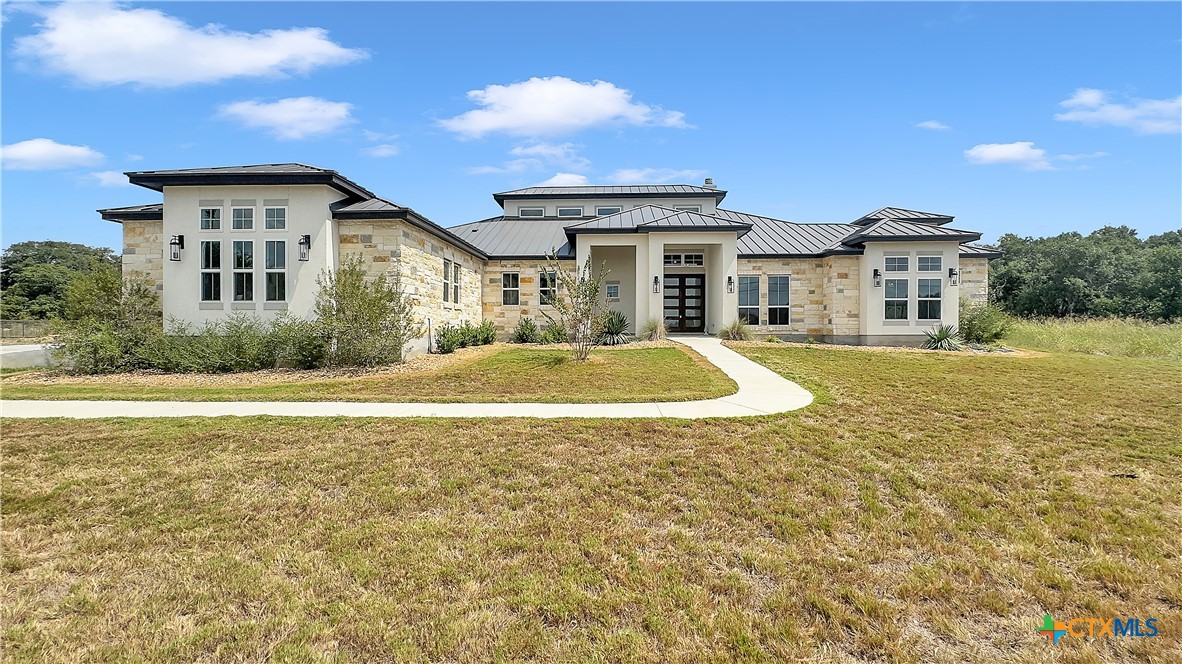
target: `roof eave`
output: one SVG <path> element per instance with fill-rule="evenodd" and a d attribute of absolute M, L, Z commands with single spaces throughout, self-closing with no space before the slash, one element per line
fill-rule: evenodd
<path fill-rule="evenodd" d="M 100 209 L 95 212 L 98 212 L 103 220 L 121 223 L 125 221 L 163 221 L 163 211 L 127 211 L 121 212 L 116 209 Z"/>
<path fill-rule="evenodd" d="M 714 190 L 708 194 L 704 192 L 682 192 L 655 194 L 634 192 L 611 194 L 574 193 L 556 194 L 514 194 L 510 192 L 502 192 L 493 194 L 493 198 L 503 208 L 505 200 L 569 199 L 624 198 L 699 198 L 709 196 L 713 197 L 717 204 L 725 198 L 727 191 L 723 190 Z"/>
<path fill-rule="evenodd" d="M 375 198 L 376 195 L 334 171 L 291 173 L 205 173 L 195 174 L 173 173 L 147 172 L 124 172 L 130 183 L 157 191 L 163 191 L 164 186 L 248 186 L 271 185 L 322 185 L 329 186 L 348 195 L 364 199 Z"/>

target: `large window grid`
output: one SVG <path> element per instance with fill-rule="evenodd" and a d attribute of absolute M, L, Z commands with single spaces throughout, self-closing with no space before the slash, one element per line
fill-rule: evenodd
<path fill-rule="evenodd" d="M 738 280 L 738 301 L 739 307 L 738 314 L 740 320 L 749 325 L 759 325 L 760 321 L 760 277 L 755 275 L 739 275 Z"/>
<path fill-rule="evenodd" d="M 790 325 L 790 277 L 786 275 L 768 275 L 768 325 Z"/>

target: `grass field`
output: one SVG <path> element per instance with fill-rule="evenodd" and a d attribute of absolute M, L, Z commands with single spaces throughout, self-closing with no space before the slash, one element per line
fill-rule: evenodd
<path fill-rule="evenodd" d="M 179 375 L 164 376 L 138 375 L 107 377 L 63 377 L 46 381 L 0 382 L 0 390 L 6 399 L 151 400 L 198 401 L 376 401 L 399 402 L 623 402 L 700 400 L 733 394 L 738 387 L 726 375 L 696 354 L 681 347 L 606 349 L 593 351 L 591 363 L 571 362 L 570 351 L 507 347 L 438 370 L 407 373 L 387 373 L 316 380 L 263 380 L 254 374 L 209 376 Z"/>
<path fill-rule="evenodd" d="M 1006 345 L 1046 351 L 1060 351 L 1131 357 L 1152 357 L 1182 359 L 1182 322 L 1164 324 L 1126 319 L 1060 319 L 1030 320 L 1018 319 L 1014 328 L 1004 341 Z"/>
<path fill-rule="evenodd" d="M 1182 381 L 1174 361 L 1055 354 L 1031 357 L 890 353 L 752 344 L 735 348 L 817 392 L 815 405 L 785 416 L 720 421 L 348 420 L 289 418 L 3 422 L 3 575 L 0 598 L 5 657 L 14 661 L 147 659 L 156 661 L 231 660 L 477 661 L 523 659 L 597 661 L 965 661 L 1084 662 L 1182 660 L 1182 450 L 1178 437 Z M 1035 631 L 1047 611 L 1060 620 L 1076 616 L 1158 617 L 1161 637 L 1062 641 L 1054 647 Z"/>

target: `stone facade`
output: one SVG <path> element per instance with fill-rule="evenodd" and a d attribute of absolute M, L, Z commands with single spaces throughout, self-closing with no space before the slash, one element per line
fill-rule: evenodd
<path fill-rule="evenodd" d="M 859 335 L 860 331 L 859 308 L 859 264 L 857 256 L 836 256 L 827 258 L 797 259 L 739 259 L 739 275 L 760 275 L 760 325 L 750 327 L 757 336 L 768 334 L 788 338 L 813 338 L 819 341 L 835 336 Z M 768 325 L 768 281 L 766 277 L 772 275 L 786 275 L 790 277 L 789 290 L 790 325 Z"/>
<path fill-rule="evenodd" d="M 860 256 L 831 256 L 824 260 L 824 287 L 825 335 L 831 337 L 847 337 L 861 334 L 860 307 Z"/>
<path fill-rule="evenodd" d="M 959 261 L 960 279 L 960 295 L 967 301 L 975 303 L 985 303 L 988 299 L 988 267 L 989 261 L 985 258 L 961 257 Z"/>
<path fill-rule="evenodd" d="M 154 221 L 123 221 L 123 244 L 122 267 L 124 276 L 142 276 L 155 285 L 157 291 L 163 291 L 164 238 L 162 220 Z"/>
<path fill-rule="evenodd" d="M 539 273 L 543 271 L 548 263 L 544 260 L 489 260 L 484 269 L 484 277 L 482 281 L 482 312 L 484 319 L 493 320 L 500 338 L 505 340 L 522 318 L 532 318 L 540 327 L 544 327 L 546 322 L 540 302 L 539 281 Z M 502 273 L 515 272 L 519 274 L 520 295 L 518 305 L 502 305 Z M 575 268 L 575 260 L 560 261 L 561 268 L 572 272 Z"/>

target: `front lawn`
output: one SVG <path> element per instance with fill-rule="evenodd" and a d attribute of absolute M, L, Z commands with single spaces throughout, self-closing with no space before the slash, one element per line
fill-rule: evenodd
<path fill-rule="evenodd" d="M 276 376 L 272 374 L 172 375 L 158 376 L 137 374 L 108 377 L 65 377 L 42 380 L 22 376 L 20 381 L 1 381 L 0 386 L 4 399 L 226 401 L 354 401 L 381 402 L 628 402 L 700 400 L 733 394 L 738 388 L 726 375 L 692 351 L 679 347 L 601 349 L 593 352 L 590 362 L 572 362 L 570 351 L 513 347 L 470 350 L 471 362 L 461 357 L 443 369 L 310 379 L 298 372 Z"/>
<path fill-rule="evenodd" d="M 787 415 L 733 420 L 502 420 L 259 418 L 4 422 L 2 485 L 4 571 L 0 607 L 5 657 L 14 660 L 235 660 L 476 661 L 505 660 L 730 661 L 1182 661 L 1182 448 L 1178 436 L 1182 382 L 1176 362 L 1076 355 L 1023 357 L 850 350 L 753 344 L 735 348 L 815 390 L 816 404 Z M 1159 618 L 1156 638 L 1063 639 L 1054 646 L 1036 632 L 1047 612 L 1059 620 L 1080 616 Z"/>

